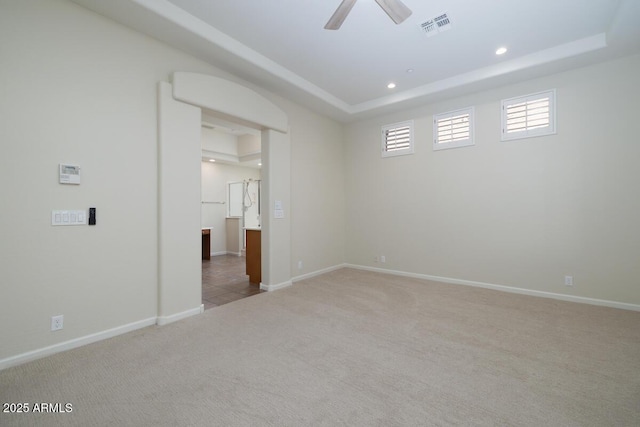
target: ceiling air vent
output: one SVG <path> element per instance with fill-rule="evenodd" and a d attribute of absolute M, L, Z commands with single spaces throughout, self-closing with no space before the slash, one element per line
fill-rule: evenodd
<path fill-rule="evenodd" d="M 429 38 L 442 32 L 451 29 L 451 21 L 447 13 L 442 13 L 433 18 L 426 21 L 420 24 L 421 30 L 425 32 Z"/>

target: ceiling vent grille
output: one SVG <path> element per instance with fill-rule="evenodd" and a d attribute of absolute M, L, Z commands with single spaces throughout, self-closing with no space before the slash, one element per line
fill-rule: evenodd
<path fill-rule="evenodd" d="M 442 32 L 451 29 L 451 20 L 447 13 L 441 13 L 435 17 L 427 20 L 420 24 L 420 29 L 430 37 L 434 36 Z"/>

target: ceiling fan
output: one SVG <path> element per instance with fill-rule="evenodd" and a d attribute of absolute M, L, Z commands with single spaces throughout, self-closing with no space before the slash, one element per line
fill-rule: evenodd
<path fill-rule="evenodd" d="M 413 12 L 400 0 L 375 0 L 378 4 L 396 24 L 399 24 L 409 17 Z M 324 28 L 330 30 L 338 30 L 357 1 L 358 0 L 343 0 L 327 23 Z"/>

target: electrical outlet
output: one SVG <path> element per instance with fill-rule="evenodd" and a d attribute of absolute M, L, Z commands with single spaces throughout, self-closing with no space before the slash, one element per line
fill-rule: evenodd
<path fill-rule="evenodd" d="M 52 316 L 51 319 L 51 331 L 55 331 L 63 329 L 63 315 L 58 315 L 56 316 Z"/>
<path fill-rule="evenodd" d="M 298 269 L 302 269 L 303 267 L 303 262 L 300 260 L 299 260 L 297 265 L 298 267 Z"/>
<path fill-rule="evenodd" d="M 565 286 L 573 286 L 573 276 L 565 276 L 564 281 Z"/>
<path fill-rule="evenodd" d="M 380 261 L 381 263 L 385 263 L 386 262 L 386 258 L 383 254 L 381 257 L 380 255 Z"/>

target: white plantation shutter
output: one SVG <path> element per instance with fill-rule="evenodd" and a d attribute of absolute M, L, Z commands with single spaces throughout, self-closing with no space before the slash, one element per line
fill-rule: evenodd
<path fill-rule="evenodd" d="M 434 116 L 433 131 L 434 136 L 433 149 L 436 150 L 474 145 L 473 136 L 473 130 L 474 112 L 473 107 L 440 114 Z"/>
<path fill-rule="evenodd" d="M 382 156 L 384 157 L 400 155 L 413 153 L 413 121 L 409 121 L 385 126 L 382 127 Z"/>
<path fill-rule="evenodd" d="M 385 134 L 386 151 L 393 151 L 407 149 L 410 147 L 411 135 L 409 126 L 402 127 L 386 130 Z"/>
<path fill-rule="evenodd" d="M 555 134 L 555 90 L 544 92 L 513 98 L 502 101 L 502 140 L 510 140 L 551 134 Z"/>
<path fill-rule="evenodd" d="M 469 124 L 469 113 L 461 114 L 450 117 L 440 119 L 436 121 L 437 131 L 437 143 L 446 143 L 464 140 L 469 138 L 470 133 Z"/>

